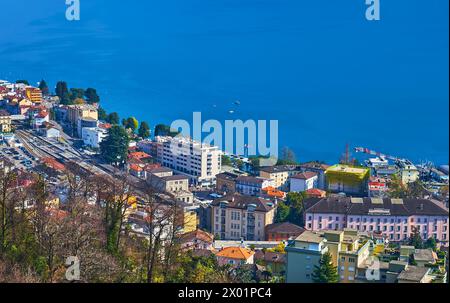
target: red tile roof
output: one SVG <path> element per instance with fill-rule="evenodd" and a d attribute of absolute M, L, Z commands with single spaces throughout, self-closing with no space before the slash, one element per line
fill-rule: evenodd
<path fill-rule="evenodd" d="M 235 259 L 245 260 L 249 259 L 253 254 L 254 256 L 254 252 L 249 249 L 240 247 L 227 247 L 225 248 L 224 248 L 216 254 L 217 257 L 221 257 Z"/>
<path fill-rule="evenodd" d="M 306 194 L 310 196 L 317 197 L 325 197 L 326 195 L 326 191 L 321 190 L 319 189 L 314 188 L 306 190 Z"/>

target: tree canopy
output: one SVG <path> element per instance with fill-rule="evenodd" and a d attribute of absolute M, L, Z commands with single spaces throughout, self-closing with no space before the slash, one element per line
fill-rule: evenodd
<path fill-rule="evenodd" d="M 16 84 L 21 84 L 30 85 L 28 81 L 29 80 L 18 80 L 17 79 Z"/>
<path fill-rule="evenodd" d="M 297 164 L 295 153 L 289 148 L 287 147 L 283 147 L 280 158 L 277 163 L 277 165 L 292 165 Z"/>
<path fill-rule="evenodd" d="M 337 267 L 333 266 L 332 262 L 332 258 L 331 253 L 327 252 L 322 255 L 320 260 L 319 261 L 319 265 L 315 265 L 314 270 L 312 274 L 312 278 L 315 283 L 338 283 L 339 281 L 339 277 L 337 269 Z"/>
<path fill-rule="evenodd" d="M 57 82 L 55 90 L 56 95 L 60 98 L 60 103 L 66 105 L 71 103 L 70 93 L 69 92 L 68 88 L 67 83 L 63 81 L 58 81 L 60 82 Z"/>
<path fill-rule="evenodd" d="M 158 124 L 155 126 L 155 130 L 154 135 L 157 136 L 170 136 L 174 137 L 180 133 L 171 129 L 170 126 L 163 124 Z"/>
<path fill-rule="evenodd" d="M 47 84 L 45 80 L 42 79 L 39 83 L 39 88 L 41 91 L 43 95 L 49 95 L 49 89 Z"/>
<path fill-rule="evenodd" d="M 96 89 L 92 88 L 87 88 L 85 92 L 84 93 L 85 98 L 86 96 L 86 101 L 90 104 L 96 103 L 100 102 L 100 98 L 97 93 Z"/>
<path fill-rule="evenodd" d="M 138 120 L 134 117 L 130 117 L 126 119 L 123 119 L 122 123 L 123 125 L 126 129 L 131 129 L 132 132 L 135 132 L 138 128 L 138 124 L 139 126 Z"/>
<path fill-rule="evenodd" d="M 119 124 L 119 120 L 120 120 L 119 116 L 117 112 L 113 112 L 109 114 L 108 115 L 106 119 L 105 118 L 106 122 L 107 122 L 114 125 L 118 125 Z"/>
<path fill-rule="evenodd" d="M 150 137 L 150 128 L 147 122 L 143 121 L 140 125 L 139 127 L 138 134 L 141 138 L 145 139 Z"/>
<path fill-rule="evenodd" d="M 125 129 L 118 125 L 113 125 L 108 131 L 108 135 L 100 144 L 101 154 L 105 161 L 109 163 L 123 163 L 127 158 L 129 139 L 128 135 Z"/>

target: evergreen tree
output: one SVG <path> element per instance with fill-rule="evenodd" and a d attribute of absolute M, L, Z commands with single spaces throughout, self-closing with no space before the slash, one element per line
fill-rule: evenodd
<path fill-rule="evenodd" d="M 435 238 L 433 237 L 431 237 L 427 239 L 424 244 L 424 247 L 428 249 L 432 249 L 434 251 L 438 250 L 437 249 L 437 242 Z"/>
<path fill-rule="evenodd" d="M 77 99 L 83 99 L 84 97 L 84 89 L 80 88 L 71 88 L 70 91 L 70 99 L 73 101 Z"/>
<path fill-rule="evenodd" d="M 277 224 L 278 223 L 286 222 L 289 216 L 290 209 L 291 208 L 284 203 L 285 202 L 280 201 L 277 206 L 276 213 L 274 220 Z"/>
<path fill-rule="evenodd" d="M 26 80 L 18 80 L 17 79 L 16 84 L 21 84 L 30 85 L 28 81 Z"/>
<path fill-rule="evenodd" d="M 90 104 L 96 103 L 100 102 L 100 98 L 97 93 L 96 89 L 92 88 L 87 88 L 85 92 L 84 93 L 85 98 L 86 96 L 86 101 Z"/>
<path fill-rule="evenodd" d="M 39 83 L 39 88 L 42 92 L 43 95 L 49 95 L 49 89 L 47 84 L 45 80 L 41 80 Z"/>
<path fill-rule="evenodd" d="M 413 246 L 417 249 L 422 249 L 423 247 L 423 239 L 421 238 L 419 230 L 417 228 L 413 227 L 413 231 L 409 239 L 409 245 Z"/>
<path fill-rule="evenodd" d="M 107 138 L 100 143 L 101 154 L 105 161 L 109 163 L 123 163 L 127 158 L 128 147 L 129 143 L 129 139 L 128 135 L 126 131 L 122 126 L 114 125 L 108 130 L 108 134 Z"/>
<path fill-rule="evenodd" d="M 339 281 L 339 277 L 337 269 L 337 267 L 333 266 L 332 261 L 332 257 L 330 253 L 326 251 L 326 253 L 322 255 L 318 265 L 315 265 L 315 268 L 312 275 L 312 278 L 315 283 L 338 283 Z"/>
<path fill-rule="evenodd" d="M 98 119 L 102 121 L 106 121 L 108 118 L 108 116 L 105 110 L 101 107 L 99 107 L 98 110 Z"/>
<path fill-rule="evenodd" d="M 119 124 L 119 120 L 120 120 L 119 116 L 117 112 L 114 112 L 110 113 L 107 117 L 106 122 L 111 123 L 109 124 L 117 125 Z"/>
<path fill-rule="evenodd" d="M 67 83 L 63 81 L 58 81 L 55 90 L 56 95 L 60 98 L 60 103 L 66 105 L 71 103 L 70 96 L 67 85 Z"/>
<path fill-rule="evenodd" d="M 283 147 L 281 155 L 281 158 L 278 160 L 277 165 L 293 165 L 297 164 L 296 159 L 295 153 L 289 148 L 287 147 Z"/>
<path fill-rule="evenodd" d="M 305 192 L 300 193 L 296 192 L 291 192 L 287 194 L 286 203 L 290 207 L 290 211 L 289 214 L 288 221 L 298 225 L 303 226 L 304 221 L 303 217 L 304 211 L 304 206 L 303 202 L 306 196 Z"/>
<path fill-rule="evenodd" d="M 141 138 L 145 139 L 149 137 L 150 137 L 150 128 L 147 122 L 143 121 L 141 123 L 139 127 L 138 134 Z"/>

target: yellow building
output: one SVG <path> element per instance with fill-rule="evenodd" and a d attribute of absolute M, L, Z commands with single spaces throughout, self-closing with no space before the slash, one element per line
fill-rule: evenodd
<path fill-rule="evenodd" d="M 0 110 L 0 132 L 4 133 L 8 133 L 11 132 L 11 118 L 10 114 L 6 111 L 4 110 Z"/>
<path fill-rule="evenodd" d="M 186 233 L 194 231 L 197 229 L 197 215 L 195 211 L 190 210 L 186 210 L 184 211 L 183 228 L 183 233 Z"/>
<path fill-rule="evenodd" d="M 28 87 L 24 90 L 26 90 L 26 95 L 29 100 L 34 103 L 38 103 L 42 102 L 42 91 L 38 88 L 30 87 Z"/>
<path fill-rule="evenodd" d="M 88 104 L 78 104 L 76 105 L 69 105 L 68 108 L 68 114 L 67 116 L 69 121 L 73 124 L 77 125 L 79 119 L 89 118 L 91 119 L 98 120 L 98 112 L 96 107 Z"/>
<path fill-rule="evenodd" d="M 370 174 L 369 168 L 348 166 L 350 165 L 337 164 L 328 168 L 325 172 L 327 184 L 327 189 L 332 192 L 343 192 L 349 194 L 363 194 L 366 190 L 368 181 Z"/>

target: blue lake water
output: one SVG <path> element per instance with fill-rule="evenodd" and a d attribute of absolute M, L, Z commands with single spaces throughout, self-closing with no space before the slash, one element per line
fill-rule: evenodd
<path fill-rule="evenodd" d="M 139 0 L 127 1 L 81 0 L 81 21 L 69 23 L 65 18 L 65 0 L 1 0 L 0 7 L 2 14 L 0 21 L 0 79 L 14 80 L 23 78 L 35 83 L 43 78 L 53 86 L 57 80 L 66 80 L 70 87 L 96 87 L 100 94 L 102 106 L 109 111 L 117 111 L 123 116 L 133 115 L 154 125 L 161 122 L 168 123 L 176 119 L 191 119 L 193 111 L 201 111 L 204 119 L 279 119 L 279 145 L 292 147 L 300 161 L 319 159 L 330 163 L 337 162 L 347 143 L 414 160 L 431 160 L 438 164 L 448 163 L 449 140 L 448 63 L 448 0 L 409 0 L 381 1 L 381 21 L 371 22 L 365 20 L 365 0 Z M 239 107 L 232 103 L 240 99 Z"/>

